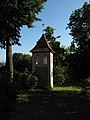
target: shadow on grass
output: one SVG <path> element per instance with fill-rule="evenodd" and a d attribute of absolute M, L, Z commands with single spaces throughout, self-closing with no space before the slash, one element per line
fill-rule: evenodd
<path fill-rule="evenodd" d="M 20 93 L 18 96 L 17 101 L 15 105 L 14 111 L 8 116 L 8 120 L 89 120 L 90 118 L 90 100 L 89 98 L 85 98 L 81 96 L 76 92 L 72 92 L 68 91 L 64 92 L 65 91 L 60 92 L 62 91 L 32 91 L 28 92 Z"/>

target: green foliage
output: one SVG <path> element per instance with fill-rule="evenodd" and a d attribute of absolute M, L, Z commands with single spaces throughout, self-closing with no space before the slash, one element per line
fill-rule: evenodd
<path fill-rule="evenodd" d="M 55 29 L 49 26 L 45 29 L 44 28 L 45 34 L 45 35 L 48 41 L 50 42 L 55 40 L 56 38 L 53 36 L 52 36 L 54 32 Z"/>
<path fill-rule="evenodd" d="M 14 72 L 15 71 L 22 72 L 26 71 L 24 70 L 31 71 L 32 69 L 32 59 L 31 55 L 27 54 L 18 53 L 14 53 L 13 56 Z"/>
<path fill-rule="evenodd" d="M 86 89 L 87 85 L 87 80 L 90 75 L 90 46 L 90 36 L 89 38 L 90 32 L 90 3 L 88 4 L 89 3 L 84 3 L 84 6 L 83 4 L 82 8 L 75 10 L 71 15 L 69 20 L 70 20 L 68 25 L 68 29 L 69 28 L 71 32 L 70 34 L 73 38 L 73 40 L 71 44 L 71 47 L 73 51 L 73 54 L 72 54 L 67 57 L 68 61 L 68 70 L 69 80 L 71 81 L 68 81 L 74 84 L 74 85 L 78 85 L 82 87 L 84 89 Z"/>
<path fill-rule="evenodd" d="M 60 38 L 60 35 L 56 37 L 52 34 L 54 34 L 54 31 L 55 29 L 49 26 L 45 29 L 44 28 L 45 34 L 45 35 L 52 49 L 56 52 L 60 51 L 60 42 L 55 39 Z"/>
<path fill-rule="evenodd" d="M 19 90 L 25 90 L 34 89 L 38 87 L 38 82 L 39 78 L 38 77 L 35 73 L 36 72 L 32 72 L 32 73 L 28 71 L 25 71 L 21 73 L 17 72 L 14 73 L 14 80 L 16 83 L 18 91 Z"/>
<path fill-rule="evenodd" d="M 16 45 L 22 45 L 19 42 L 20 36 L 21 38 L 20 34 L 21 26 L 22 28 L 24 24 L 25 25 L 30 28 L 33 26 L 32 23 L 41 19 L 37 18 L 37 14 L 42 11 L 40 10 L 42 9 L 44 4 L 47 0 L 1 0 L 0 3 L 0 47 L 2 48 L 6 48 L 6 62 L 7 76 L 9 81 L 13 81 L 13 70 L 12 53 L 12 45 L 18 44 Z"/>
<path fill-rule="evenodd" d="M 52 34 L 54 34 L 54 31 L 55 29 L 49 26 L 45 29 L 44 28 L 45 34 L 45 35 L 51 47 L 54 51 L 55 52 L 54 57 L 54 66 L 61 65 L 61 61 L 63 57 L 65 51 L 64 47 L 60 47 L 60 42 L 56 39 L 60 38 L 60 35 L 56 37 Z"/>
<path fill-rule="evenodd" d="M 14 68 L 14 81 L 16 82 L 17 88 L 17 89 L 21 90 L 19 89 L 25 90 L 32 89 L 33 87 L 33 89 L 37 87 L 38 85 L 38 79 L 39 79 L 34 71 L 32 73 L 32 57 L 30 55 L 26 54 L 19 53 L 15 53 L 13 54 Z"/>
<path fill-rule="evenodd" d="M 74 11 L 71 15 L 69 21 L 68 28 L 69 28 L 71 32 L 70 34 L 73 38 L 72 45 L 73 47 L 74 45 L 75 49 L 83 50 L 86 49 L 90 49 L 90 36 L 89 38 L 90 32 L 90 4 L 86 3 L 84 3 L 83 7 Z"/>
<path fill-rule="evenodd" d="M 71 81 L 68 81 L 74 85 L 78 85 L 82 87 L 82 88 L 86 88 L 84 87 L 87 86 L 87 79 L 90 75 L 89 69 L 90 71 L 90 65 L 89 60 L 90 62 L 90 57 L 88 57 L 86 53 L 82 52 L 84 53 L 79 54 L 81 53 L 76 53 L 69 56 L 68 59 L 68 64 L 69 64 L 68 68 L 68 72 L 69 80 Z"/>
<path fill-rule="evenodd" d="M 56 37 L 52 34 L 54 34 L 54 31 L 55 29 L 49 26 L 45 29 L 44 28 L 45 34 L 45 35 L 51 47 L 55 52 L 54 57 L 54 84 L 58 86 L 59 86 L 65 83 L 65 76 L 66 66 L 63 65 L 65 64 L 62 64 L 65 58 L 65 49 L 62 45 L 62 47 L 60 47 L 60 42 L 56 39 L 60 38 L 60 35 Z"/>
<path fill-rule="evenodd" d="M 37 14 L 42 11 L 40 10 L 42 9 L 44 4 L 47 0 L 13 0 L 15 1 L 11 0 L 1 0 L 0 3 L 0 18 L 1 16 L 0 23 L 0 46 L 1 48 L 5 48 L 6 44 L 6 42 L 9 38 L 10 39 L 12 40 L 12 44 L 16 44 L 20 45 L 19 40 L 20 36 L 20 32 L 21 28 L 23 25 L 27 25 L 29 28 L 32 27 L 33 22 L 34 22 L 41 19 L 37 18 Z"/>
<path fill-rule="evenodd" d="M 54 66 L 54 85 L 57 86 L 61 86 L 65 84 L 65 69 L 63 65 L 63 67 L 59 66 Z"/>

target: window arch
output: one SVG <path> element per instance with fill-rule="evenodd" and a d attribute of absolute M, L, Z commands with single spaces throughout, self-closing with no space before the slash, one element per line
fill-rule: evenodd
<path fill-rule="evenodd" d="M 47 57 L 46 54 L 43 58 L 43 64 L 47 64 Z"/>
<path fill-rule="evenodd" d="M 36 64 L 39 64 L 39 55 L 37 55 L 36 58 Z"/>

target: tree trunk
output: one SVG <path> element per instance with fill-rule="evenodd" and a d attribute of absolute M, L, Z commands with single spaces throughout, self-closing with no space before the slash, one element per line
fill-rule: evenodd
<path fill-rule="evenodd" d="M 12 49 L 12 40 L 11 39 L 7 39 L 6 44 L 6 61 L 7 75 L 8 79 L 11 83 L 13 80 L 13 62 Z"/>

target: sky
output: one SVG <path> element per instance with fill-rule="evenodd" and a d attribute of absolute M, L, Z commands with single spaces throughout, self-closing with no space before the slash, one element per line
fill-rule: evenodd
<path fill-rule="evenodd" d="M 60 36 L 62 37 L 57 40 L 60 41 L 61 44 L 59 45 L 61 46 L 63 45 L 67 47 L 70 46 L 71 40 L 72 42 L 72 38 L 69 34 L 69 29 L 66 30 L 67 25 L 69 21 L 70 16 L 74 10 L 82 7 L 84 3 L 85 2 L 89 2 L 89 0 L 47 0 L 47 1 L 44 6 L 44 7 L 40 13 L 39 13 L 37 17 L 38 17 L 43 21 L 38 21 L 33 23 L 34 27 L 29 29 L 25 26 L 24 25 L 22 29 L 21 27 L 21 36 L 20 40 L 21 46 L 16 46 L 18 45 L 13 46 L 13 53 L 19 53 L 28 54 L 32 55 L 31 54 L 29 51 L 36 45 L 36 43 L 40 38 L 43 33 L 42 30 L 46 28 L 48 26 L 53 27 L 51 28 L 55 28 L 54 35 L 55 36 L 61 35 Z M 0 49 L 0 62 L 5 62 L 6 57 L 5 55 L 6 51 L 2 49 Z M 44 24 L 44 27 L 41 25 Z"/>

